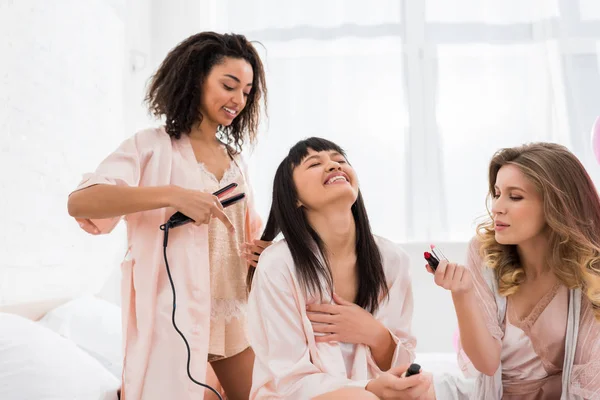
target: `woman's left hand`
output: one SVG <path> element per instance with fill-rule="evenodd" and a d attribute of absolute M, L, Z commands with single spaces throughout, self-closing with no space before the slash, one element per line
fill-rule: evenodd
<path fill-rule="evenodd" d="M 255 240 L 251 243 L 245 243 L 242 247 L 242 256 L 246 259 L 248 266 L 256 267 L 261 253 L 274 242 L 270 242 L 259 240 Z"/>
<path fill-rule="evenodd" d="M 307 306 L 307 315 L 312 324 L 314 333 L 324 333 L 323 337 L 315 335 L 315 342 L 339 342 L 359 344 L 364 344 L 373 346 L 381 336 L 382 328 L 385 333 L 389 331 L 367 311 L 354 303 L 346 301 L 334 293 L 333 298 L 335 304 L 312 304 Z"/>

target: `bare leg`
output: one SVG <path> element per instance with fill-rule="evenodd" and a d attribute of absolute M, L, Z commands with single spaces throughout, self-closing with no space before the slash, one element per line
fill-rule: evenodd
<path fill-rule="evenodd" d="M 210 386 L 220 393 L 223 398 L 224 396 L 224 392 L 222 387 L 210 363 L 209 362 L 207 366 L 206 379 L 206 384 Z M 206 400 L 218 400 L 218 398 L 213 392 L 208 389 L 205 389 L 205 393 L 204 398 Z"/>
<path fill-rule="evenodd" d="M 215 361 L 211 363 L 213 369 L 227 396 L 227 400 L 248 400 L 252 382 L 252 374 L 254 359 L 254 354 L 251 348 L 248 348 L 235 356 Z"/>
<path fill-rule="evenodd" d="M 358 388 L 344 388 L 338 390 L 321 395 L 314 398 L 312 400 L 351 400 L 379 400 L 379 398 L 374 394 L 364 389 Z"/>

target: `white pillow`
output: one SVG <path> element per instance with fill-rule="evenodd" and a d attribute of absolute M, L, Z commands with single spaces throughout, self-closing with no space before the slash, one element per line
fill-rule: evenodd
<path fill-rule="evenodd" d="M 25 318 L 13 314 L 0 313 L 0 374 L 0 399 L 23 400 L 54 400 L 65 399 L 116 400 L 120 382 L 93 358 L 72 343 L 53 332 Z"/>
<path fill-rule="evenodd" d="M 117 378 L 121 380 L 123 360 L 122 349 L 121 308 L 105 300 L 95 297 L 87 296 L 72 300 L 47 313 L 38 323 L 50 329 L 73 342 L 97 360 Z"/>

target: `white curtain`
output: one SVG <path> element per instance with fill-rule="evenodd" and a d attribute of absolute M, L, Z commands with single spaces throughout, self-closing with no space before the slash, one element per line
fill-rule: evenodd
<path fill-rule="evenodd" d="M 473 235 L 475 218 L 485 214 L 488 163 L 496 149 L 533 141 L 555 141 L 569 146 L 583 161 L 600 184 L 599 168 L 588 145 L 591 124 L 600 111 L 600 75 L 598 67 L 598 44 L 600 40 L 600 2 L 594 0 L 382 0 L 368 2 L 356 0 L 284 2 L 277 0 L 209 0 L 211 30 L 245 33 L 249 39 L 262 42 L 261 51 L 267 67 L 270 117 L 250 162 L 260 211 L 264 216 L 269 208 L 273 171 L 290 146 L 302 138 L 315 135 L 331 139 L 345 148 L 357 170 L 375 232 L 398 241 L 464 241 Z"/>

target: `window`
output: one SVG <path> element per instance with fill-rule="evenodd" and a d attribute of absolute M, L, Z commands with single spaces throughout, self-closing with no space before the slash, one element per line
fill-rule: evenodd
<path fill-rule="evenodd" d="M 600 4 L 594 0 L 502 1 L 486 0 L 364 1 L 305 1 L 286 8 L 276 0 L 264 0 L 250 3 L 238 0 L 212 2 L 214 30 L 243 32 L 250 39 L 262 42 L 261 52 L 267 68 L 270 119 L 250 160 L 259 208 L 263 216 L 269 208 L 272 179 L 275 168 L 293 143 L 312 134 L 333 140 L 346 149 L 358 172 L 374 231 L 396 241 L 468 240 L 474 233 L 474 219 L 485 214 L 487 163 L 497 149 L 533 141 L 555 141 L 569 146 L 581 159 L 599 184 L 600 172 L 588 144 L 590 127 L 598 113 L 596 105 L 600 103 L 600 73 L 597 60 L 600 40 Z"/>

